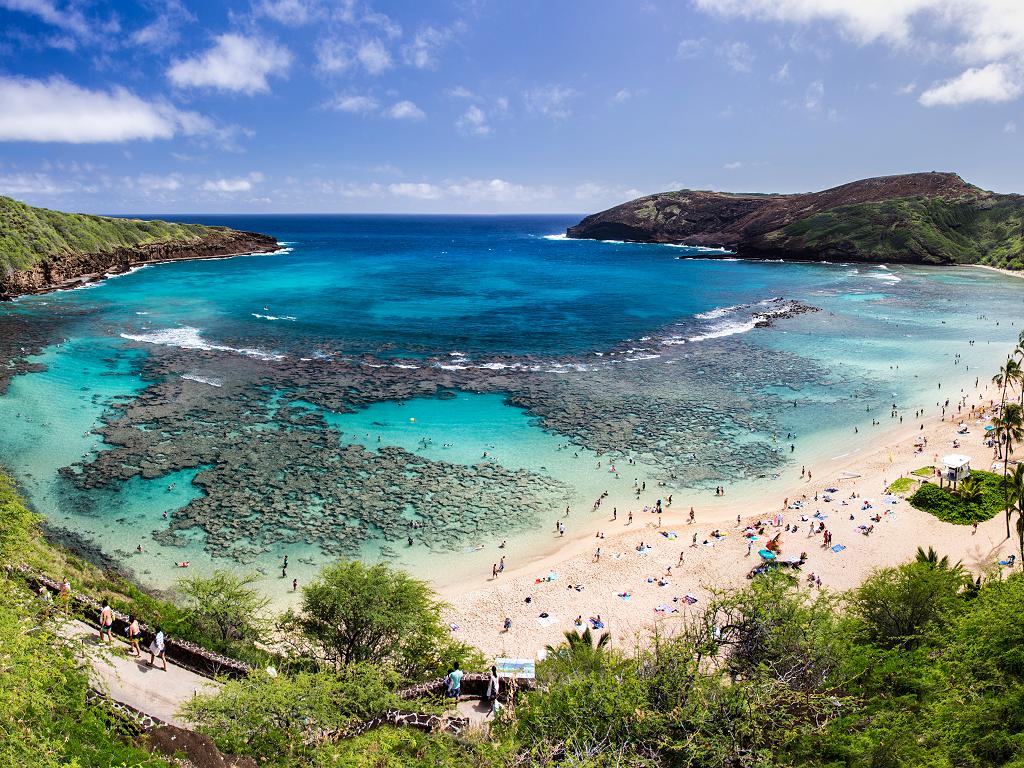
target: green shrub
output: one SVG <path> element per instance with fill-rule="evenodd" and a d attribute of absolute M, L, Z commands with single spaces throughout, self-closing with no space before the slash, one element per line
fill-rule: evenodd
<path fill-rule="evenodd" d="M 909 503 L 917 509 L 930 513 L 944 522 L 966 525 L 989 520 L 1005 508 L 1005 497 L 1002 487 L 1002 476 L 993 473 L 974 470 L 969 477 L 976 479 L 981 490 L 981 500 L 977 503 L 969 503 L 947 488 L 942 488 L 930 482 L 922 483 L 916 492 L 908 498 Z"/>

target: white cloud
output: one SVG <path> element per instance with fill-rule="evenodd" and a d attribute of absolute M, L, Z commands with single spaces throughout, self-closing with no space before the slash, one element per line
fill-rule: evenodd
<path fill-rule="evenodd" d="M 244 177 L 211 179 L 204 182 L 201 187 L 202 191 L 213 192 L 223 194 L 230 194 L 251 191 L 255 185 L 263 180 L 263 175 L 258 172 L 253 172 Z"/>
<path fill-rule="evenodd" d="M 406 63 L 421 69 L 431 69 L 437 67 L 437 54 L 440 49 L 452 36 L 452 31 L 448 29 L 441 29 L 431 26 L 426 26 L 417 31 L 412 42 L 403 49 L 403 55 Z"/>
<path fill-rule="evenodd" d="M 445 93 L 453 98 L 466 99 L 470 100 L 476 98 L 474 93 L 463 86 L 459 85 L 449 89 Z"/>
<path fill-rule="evenodd" d="M 860 44 L 882 42 L 900 48 L 920 49 L 929 54 L 952 52 L 952 56 L 969 66 L 958 75 L 936 85 L 924 92 L 918 100 L 925 106 L 957 105 L 975 101 L 1008 101 L 1024 94 L 1024 3 L 1019 0 L 695 0 L 697 8 L 723 16 L 801 24 L 822 23 L 835 25 L 841 34 Z"/>
<path fill-rule="evenodd" d="M 627 89 L 620 89 L 613 95 L 611 99 L 613 103 L 623 103 L 629 100 L 633 95 L 631 91 Z"/>
<path fill-rule="evenodd" d="M 440 198 L 443 193 L 440 187 L 433 184 L 423 182 L 419 183 L 404 182 L 402 183 L 395 183 L 388 185 L 388 189 L 391 194 L 402 197 L 409 197 L 422 200 L 431 200 Z"/>
<path fill-rule="evenodd" d="M 129 38 L 134 45 L 156 50 L 162 50 L 176 44 L 180 37 L 179 26 L 186 22 L 195 21 L 195 17 L 189 12 L 179 0 L 168 0 L 161 4 L 161 11 L 154 20 L 147 25 L 136 30 Z"/>
<path fill-rule="evenodd" d="M 182 177 L 178 174 L 171 174 L 166 176 L 162 176 L 151 174 L 142 174 L 136 180 L 136 184 L 141 188 L 145 190 L 168 191 L 175 191 L 181 188 L 182 184 Z"/>
<path fill-rule="evenodd" d="M 1009 134 L 1016 133 L 1017 129 L 1017 124 L 1013 121 L 1008 121 L 1004 126 L 1003 131 Z"/>
<path fill-rule="evenodd" d="M 320 15 L 320 8 L 318 3 L 312 0 L 262 0 L 254 5 L 254 11 L 256 15 L 263 16 L 286 26 L 302 26 L 309 23 Z"/>
<path fill-rule="evenodd" d="M 329 103 L 329 107 L 336 110 L 356 114 L 363 114 L 376 111 L 379 107 L 379 103 L 375 98 L 365 95 L 357 95 L 350 94 L 338 96 Z"/>
<path fill-rule="evenodd" d="M 146 101 L 121 87 L 107 91 L 86 89 L 61 78 L 38 80 L 0 77 L 0 141 L 88 143 L 120 142 L 134 140 L 168 139 L 177 134 L 194 135 L 212 130 L 212 124 L 199 113 L 180 111 L 165 103 Z"/>
<path fill-rule="evenodd" d="M 726 170 L 737 170 L 743 167 L 744 163 L 741 161 L 732 161 L 724 164 L 723 168 Z"/>
<path fill-rule="evenodd" d="M 993 63 L 981 68 L 969 68 L 958 76 L 945 82 L 934 85 L 920 95 L 919 102 L 925 106 L 957 106 L 975 101 L 1002 102 L 1013 100 L 1023 92 L 1019 73 L 1011 72 L 1007 66 Z"/>
<path fill-rule="evenodd" d="M 697 8 L 725 16 L 741 17 L 785 22 L 808 23 L 816 21 L 826 21 L 838 24 L 844 33 L 861 42 L 871 42 L 880 38 L 904 42 L 909 36 L 911 17 L 926 7 L 945 4 L 944 0 L 694 0 Z"/>
<path fill-rule="evenodd" d="M 895 91 L 899 95 L 908 95 L 914 93 L 917 88 L 917 82 L 911 81 L 900 87 Z"/>
<path fill-rule="evenodd" d="M 391 195 L 422 200 L 455 200 L 476 203 L 484 202 L 497 203 L 521 203 L 552 199 L 555 193 L 553 188 L 544 186 L 539 187 L 516 184 L 499 178 L 487 179 L 467 179 L 449 180 L 439 183 L 422 182 L 416 183 L 397 183 L 389 185 L 387 189 Z"/>
<path fill-rule="evenodd" d="M 12 174 L 0 174 L 0 194 L 12 196 L 35 195 L 57 195 L 80 190 L 79 185 L 57 180 L 48 174 L 42 173 L 14 173 Z"/>
<path fill-rule="evenodd" d="M 413 102 L 408 100 L 402 100 L 392 105 L 387 111 L 388 116 L 395 119 L 402 120 L 410 120 L 417 121 L 426 118 L 426 113 Z"/>
<path fill-rule="evenodd" d="M 679 42 L 676 52 L 676 58 L 680 60 L 686 60 L 695 58 L 700 54 L 704 47 L 705 43 L 705 39 L 684 39 Z"/>
<path fill-rule="evenodd" d="M 466 135 L 471 135 L 484 136 L 492 133 L 492 128 L 488 125 L 486 113 L 482 109 L 475 105 L 471 105 L 467 109 L 456 121 L 456 126 L 459 131 Z"/>
<path fill-rule="evenodd" d="M 772 77 L 775 82 L 787 82 L 791 79 L 790 70 L 790 62 L 787 61 L 780 67 Z"/>
<path fill-rule="evenodd" d="M 333 39 L 325 39 L 318 42 L 316 46 L 317 66 L 321 71 L 329 73 L 339 73 L 348 69 L 353 63 L 353 54 L 351 48 L 346 43 Z"/>
<path fill-rule="evenodd" d="M 805 108 L 812 111 L 818 110 L 821 106 L 825 91 L 824 85 L 821 80 L 815 80 L 809 84 L 805 94 L 804 103 Z"/>
<path fill-rule="evenodd" d="M 556 84 L 551 84 L 530 90 L 524 93 L 524 97 L 528 110 L 555 120 L 562 120 L 568 118 L 571 114 L 569 103 L 577 94 L 573 89 Z"/>
<path fill-rule="evenodd" d="M 288 50 L 274 42 L 232 33 L 216 36 L 214 47 L 195 57 L 175 62 L 169 69 L 167 74 L 173 84 L 180 86 L 210 87 L 214 89 L 251 94 L 269 91 L 268 77 L 285 75 L 293 58 Z"/>
<path fill-rule="evenodd" d="M 736 41 L 727 44 L 719 51 L 730 68 L 737 72 L 747 73 L 751 71 L 755 56 L 750 46 L 743 42 Z"/>
<path fill-rule="evenodd" d="M 368 11 L 362 15 L 361 22 L 365 25 L 374 27 L 380 30 L 390 39 L 394 39 L 399 38 L 402 34 L 402 30 L 401 26 L 384 13 L 372 11 Z"/>
<path fill-rule="evenodd" d="M 0 0 L 0 8 L 34 15 L 46 23 L 72 33 L 82 36 L 88 36 L 91 32 L 90 25 L 79 11 L 72 8 L 58 9 L 54 3 L 47 0 Z"/>
<path fill-rule="evenodd" d="M 369 74 L 379 74 L 393 66 L 391 56 L 388 50 L 379 40 L 374 39 L 363 43 L 356 51 L 356 57 Z"/>

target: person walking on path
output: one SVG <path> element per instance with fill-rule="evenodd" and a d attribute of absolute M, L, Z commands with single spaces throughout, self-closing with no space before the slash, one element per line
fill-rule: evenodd
<path fill-rule="evenodd" d="M 497 708 L 497 702 L 500 690 L 500 680 L 496 666 L 492 666 L 490 672 L 486 696 L 491 706 L 491 713 L 495 712 Z"/>
<path fill-rule="evenodd" d="M 65 615 L 69 615 L 71 595 L 71 585 L 69 579 L 65 576 L 60 586 L 59 597 Z"/>
<path fill-rule="evenodd" d="M 167 666 L 165 648 L 165 637 L 161 628 L 157 627 L 155 636 L 149 647 L 151 658 L 149 664 L 151 667 L 155 667 L 155 658 L 161 658 L 163 665 L 163 670 L 167 671 Z"/>
<path fill-rule="evenodd" d="M 112 629 L 114 618 L 113 610 L 105 599 L 99 614 L 99 639 L 101 643 L 105 641 L 108 644 L 113 644 Z"/>
<path fill-rule="evenodd" d="M 128 620 L 128 626 L 126 632 L 129 644 L 128 654 L 139 658 L 141 654 L 139 645 L 141 632 L 141 628 L 136 617 L 129 615 Z"/>
<path fill-rule="evenodd" d="M 464 673 L 459 666 L 459 662 L 455 662 L 445 679 L 447 688 L 446 692 L 448 697 L 454 699 L 458 702 L 461 692 L 461 681 Z"/>

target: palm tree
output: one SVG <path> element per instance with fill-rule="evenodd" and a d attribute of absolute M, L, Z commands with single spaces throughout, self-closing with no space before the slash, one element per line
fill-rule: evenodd
<path fill-rule="evenodd" d="M 1024 439 L 1024 409 L 1017 403 L 1010 403 L 1005 405 L 1001 414 L 997 419 L 993 420 L 994 429 L 1000 444 L 1000 449 L 1004 464 L 1003 484 L 1004 489 L 1006 524 L 1006 537 L 1010 538 L 1010 522 L 1012 506 L 1009 497 L 1009 487 L 1007 483 L 1008 465 L 1014 445 Z"/>
<path fill-rule="evenodd" d="M 992 379 L 992 383 L 1001 388 L 1001 407 L 1005 407 L 1007 388 L 1014 383 L 1021 381 L 1022 371 L 1020 363 L 1011 357 L 1006 362 Z"/>
<path fill-rule="evenodd" d="M 572 676 L 577 674 L 598 671 L 605 668 L 612 655 L 609 647 L 611 640 L 610 632 L 604 631 L 595 639 L 589 627 L 581 633 L 572 630 L 564 632 L 564 642 L 556 646 L 546 645 L 547 658 L 551 663 L 548 671 L 555 677 Z"/>
<path fill-rule="evenodd" d="M 919 546 L 916 553 L 915 562 L 928 565 L 932 570 L 948 571 L 957 575 L 966 581 L 969 581 L 969 576 L 961 561 L 957 561 L 955 565 L 950 565 L 950 561 L 948 555 L 944 555 L 940 558 L 935 550 L 930 545 L 927 551 Z"/>
<path fill-rule="evenodd" d="M 1010 537 L 1011 502 L 1009 496 L 1009 486 L 1007 482 L 1008 464 L 1014 446 L 1024 438 L 1024 409 L 1017 403 L 1004 404 L 1001 414 L 997 418 L 993 419 L 994 433 L 999 444 L 1004 465 L 1003 481 L 1006 523 L 1006 537 Z"/>
<path fill-rule="evenodd" d="M 975 477 L 969 476 L 961 482 L 956 493 L 965 504 L 975 507 L 983 501 L 983 490 L 980 481 Z"/>
<path fill-rule="evenodd" d="M 1017 516 L 1016 529 L 1018 534 L 1022 561 L 1024 561 L 1024 464 L 1018 464 L 1015 468 L 1014 472 L 1004 479 L 1005 489 L 1007 494 L 1009 507 L 1016 507 Z M 1007 523 L 1009 532 L 1009 511 L 1007 511 Z"/>

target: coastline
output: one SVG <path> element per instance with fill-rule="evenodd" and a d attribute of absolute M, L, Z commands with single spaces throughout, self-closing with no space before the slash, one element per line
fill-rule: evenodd
<path fill-rule="evenodd" d="M 21 296 L 38 295 L 64 290 L 71 290 L 98 283 L 110 277 L 122 275 L 141 267 L 180 261 L 214 260 L 254 255 L 270 255 L 281 250 L 282 244 L 275 238 L 257 233 L 231 231 L 229 240 L 222 244 L 228 248 L 222 250 L 219 243 L 203 241 L 184 245 L 180 254 L 169 254 L 163 251 L 175 251 L 179 243 L 154 243 L 130 249 L 118 249 L 108 252 L 76 254 L 70 258 L 90 264 L 90 271 L 81 272 L 51 281 L 52 265 L 46 261 L 24 270 L 5 276 L 0 284 L 0 301 L 10 301 Z M 42 269 L 44 279 L 37 283 L 24 283 L 37 269 Z M 146 251 L 152 251 L 155 257 L 150 258 Z"/>
<path fill-rule="evenodd" d="M 821 578 L 823 588 L 842 591 L 858 585 L 876 568 L 895 566 L 913 558 L 917 547 L 933 547 L 978 575 L 994 570 L 998 555 L 1016 552 L 1015 538 L 1006 539 L 1002 514 L 980 525 L 974 535 L 970 527 L 945 523 L 901 500 L 895 506 L 881 503 L 887 485 L 950 451 L 957 424 L 963 421 L 971 428 L 960 449 L 974 456 L 978 468 L 989 465 L 987 448 L 976 443 L 984 433 L 978 416 L 946 419 L 936 415 L 885 432 L 872 441 L 872 449 L 813 467 L 814 481 L 793 482 L 764 494 L 764 502 L 753 505 L 729 501 L 696 510 L 696 523 L 687 524 L 689 505 L 682 498 L 663 514 L 660 529 L 654 516 L 633 508 L 633 525 L 605 518 L 581 524 L 556 553 L 513 564 L 495 579 L 485 575 L 439 590 L 449 605 L 448 616 L 455 636 L 491 654 L 529 657 L 560 641 L 564 632 L 576 629 L 574 618 L 600 616 L 616 645 L 628 648 L 656 627 L 668 631 L 690 611 L 684 597 L 695 597 L 697 611 L 714 591 L 744 585 L 748 571 L 761 562 L 755 551 L 748 556 L 743 530 L 751 522 L 783 516 L 780 527 L 767 527 L 765 539 L 782 533 L 782 558 L 809 557 L 799 573 L 802 579 L 812 572 Z M 827 526 L 846 549 L 838 553 L 822 548 L 820 535 L 810 537 L 801 515 L 822 511 Z M 968 404 L 990 406 L 990 386 L 983 384 L 968 395 Z M 711 529 L 721 529 L 727 536 L 711 546 L 691 545 L 692 536 L 709 541 Z M 876 512 L 884 517 L 869 537 L 857 528 Z M 805 497 L 808 501 L 804 510 L 786 509 L 782 500 Z M 828 487 L 839 488 L 831 503 L 812 501 Z M 915 453 L 914 440 L 926 436 L 929 445 L 922 454 Z M 871 511 L 860 510 L 862 498 L 875 502 Z M 512 618 L 512 630 L 502 632 L 503 618 Z M 798 524 L 799 532 L 787 534 L 783 525 Z M 642 555 L 636 551 L 642 541 L 651 550 Z M 552 572 L 558 575 L 554 581 L 538 580 Z M 601 547 L 601 560 L 595 561 L 596 547 Z M 678 533 L 678 538 L 667 538 L 663 533 Z M 848 500 L 851 493 L 859 494 L 856 502 Z"/>
<path fill-rule="evenodd" d="M 1024 270 L 1011 270 L 987 265 L 973 264 L 972 266 L 981 269 L 987 270 L 1011 277 L 1020 278 L 1024 278 Z"/>

